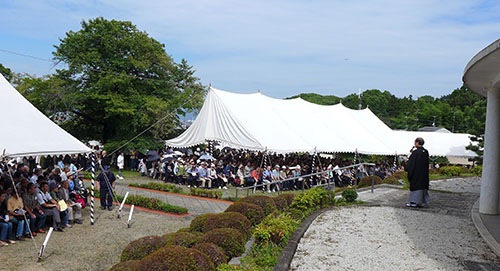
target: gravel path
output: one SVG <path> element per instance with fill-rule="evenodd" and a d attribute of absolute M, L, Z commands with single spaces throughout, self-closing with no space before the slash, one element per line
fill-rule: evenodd
<path fill-rule="evenodd" d="M 494 262 L 499 260 L 479 235 L 472 222 L 468 210 L 477 197 L 480 180 L 476 178 L 459 178 L 433 182 L 430 189 L 446 190 L 446 193 L 431 191 L 432 207 L 425 209 L 411 209 L 401 208 L 409 192 L 404 190 L 380 191 L 379 197 L 364 195 L 373 202 L 384 206 L 378 207 L 363 207 L 341 208 L 326 212 L 319 216 L 311 225 L 300 242 L 291 265 L 291 270 L 466 270 L 462 261 L 483 262 Z"/>
<path fill-rule="evenodd" d="M 34 270 L 106 270 L 119 261 L 122 249 L 131 241 L 149 235 L 161 235 L 188 226 L 193 216 L 178 218 L 155 214 L 137 210 L 133 215 L 134 224 L 128 229 L 126 224 L 129 209 L 124 207 L 125 216 L 118 220 L 116 208 L 112 211 L 101 211 L 97 202 L 97 219 L 95 225 L 90 226 L 89 219 L 89 208 L 84 208 L 84 224 L 75 226 L 62 233 L 53 232 L 41 263 L 37 263 L 37 253 L 31 240 L 21 242 L 5 247 L 0 247 L 0 270 L 21 270 L 25 271 Z M 46 234 L 35 237 L 39 248 L 42 244 Z"/>

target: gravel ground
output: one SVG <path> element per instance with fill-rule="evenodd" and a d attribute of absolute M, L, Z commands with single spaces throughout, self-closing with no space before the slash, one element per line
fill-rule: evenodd
<path fill-rule="evenodd" d="M 430 189 L 443 190 L 451 192 L 460 193 L 473 193 L 480 194 L 480 185 L 481 181 L 480 177 L 470 177 L 468 178 L 457 178 L 440 180 L 432 181 L 430 183 Z"/>
<path fill-rule="evenodd" d="M 126 222 L 128 218 L 129 209 L 124 206 L 124 216 L 118 221 L 117 216 L 117 207 L 112 211 L 101 211 L 97 202 L 97 218 L 95 223 L 92 227 L 89 222 L 89 208 L 84 208 L 84 224 L 67 229 L 63 233 L 53 232 L 41 263 L 37 263 L 37 252 L 32 241 L 28 240 L 4 247 L 0 247 L 0 270 L 37 270 L 106 270 L 119 261 L 122 249 L 131 241 L 149 235 L 160 235 L 180 229 L 189 225 L 192 216 L 179 218 L 155 214 L 138 210 L 134 211 L 132 228 L 127 228 Z M 39 249 L 45 238 L 46 233 L 35 237 Z"/>
<path fill-rule="evenodd" d="M 496 256 L 492 253 L 476 231 L 471 221 L 458 217 L 398 208 L 386 207 L 360 207 L 358 208 L 345 208 L 329 211 L 319 216 L 312 224 L 301 240 L 291 266 L 291 270 L 465 270 L 461 263 L 462 259 L 481 262 L 495 260 Z"/>

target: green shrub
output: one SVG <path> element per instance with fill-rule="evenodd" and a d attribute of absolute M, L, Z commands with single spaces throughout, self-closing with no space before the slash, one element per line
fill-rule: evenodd
<path fill-rule="evenodd" d="M 199 243 L 192 248 L 196 249 L 206 254 L 213 262 L 216 267 L 222 264 L 228 263 L 227 262 L 227 257 L 224 253 L 223 249 L 220 247 L 212 243 Z"/>
<path fill-rule="evenodd" d="M 306 210 L 306 211 L 293 208 L 289 208 L 283 213 L 286 215 L 292 218 L 297 221 L 301 221 L 311 213 L 315 210 Z"/>
<path fill-rule="evenodd" d="M 429 169 L 429 174 L 434 175 L 439 175 L 440 173 L 440 172 L 439 168 L 433 168 Z"/>
<path fill-rule="evenodd" d="M 295 197 L 295 194 L 286 193 L 288 194 L 284 194 L 278 195 L 279 196 L 273 198 L 275 202 L 276 206 L 278 210 L 283 211 L 289 208 Z"/>
<path fill-rule="evenodd" d="M 358 184 L 358 187 L 362 187 L 371 186 L 372 184 L 372 178 L 374 178 L 374 184 L 377 185 L 382 183 L 383 181 L 379 176 L 373 175 L 375 176 L 366 176 L 362 178 L 361 179 Z"/>
<path fill-rule="evenodd" d="M 194 246 L 200 239 L 200 237 L 192 233 L 186 232 L 175 232 L 173 233 L 169 233 L 162 236 L 165 240 L 165 245 L 172 245 L 181 246 L 189 248 Z"/>
<path fill-rule="evenodd" d="M 400 184 L 398 179 L 396 177 L 392 176 L 390 176 L 386 177 L 383 181 L 383 183 L 388 184 L 396 184 L 394 185 Z"/>
<path fill-rule="evenodd" d="M 125 261 L 118 263 L 111 267 L 109 271 L 134 271 L 139 269 L 141 264 L 139 260 L 128 260 L 130 261 Z"/>
<path fill-rule="evenodd" d="M 252 196 L 246 197 L 239 200 L 238 202 L 245 202 L 255 204 L 259 206 L 263 209 L 264 213 L 266 216 L 270 214 L 276 210 L 276 205 L 273 199 L 273 198 L 266 196 L 258 195 L 254 195 Z"/>
<path fill-rule="evenodd" d="M 121 261 L 123 262 L 131 260 L 139 260 L 159 249 L 165 245 L 165 238 L 158 236 L 147 236 L 142 238 L 135 240 L 131 242 L 126 246 L 121 255 Z"/>
<path fill-rule="evenodd" d="M 264 217 L 264 212 L 260 206 L 254 204 L 243 202 L 238 202 L 231 205 L 227 208 L 225 212 L 236 212 L 240 213 L 246 217 L 247 217 L 250 222 L 254 226 L 260 223 Z"/>
<path fill-rule="evenodd" d="M 200 251 L 195 249 L 178 246 L 165 246 L 165 247 L 146 257 L 141 262 L 141 266 L 139 270 L 149 270 L 176 271 L 182 270 L 199 271 L 215 271 L 214 265 L 207 255 Z"/>
<path fill-rule="evenodd" d="M 470 173 L 476 176 L 482 176 L 482 166 L 476 166 L 470 170 Z"/>
<path fill-rule="evenodd" d="M 463 167 L 457 166 L 445 166 L 447 167 L 442 167 L 439 169 L 440 173 L 441 174 L 447 176 L 459 176 L 462 174 L 467 172 L 467 169 Z"/>
<path fill-rule="evenodd" d="M 160 191 L 167 192 L 182 194 L 186 194 L 182 189 L 182 188 L 175 186 L 177 185 L 160 183 L 152 182 L 148 182 L 150 183 L 143 184 L 133 183 L 129 184 L 129 186 L 134 187 L 146 188 L 148 189 Z"/>
<path fill-rule="evenodd" d="M 336 200 L 336 204 L 334 205 L 339 206 L 343 206 L 347 205 L 347 204 L 346 200 L 342 197 L 337 199 Z"/>
<path fill-rule="evenodd" d="M 245 251 L 244 245 L 244 241 L 243 236 L 240 231 L 234 229 L 228 228 L 217 228 L 219 229 L 214 229 L 204 234 L 201 238 L 200 242 L 212 243 L 222 248 L 225 254 L 230 258 L 239 256 Z"/>
<path fill-rule="evenodd" d="M 293 233 L 298 224 L 294 219 L 285 215 L 279 215 L 274 217 L 270 216 L 266 217 L 256 228 L 254 234 L 255 240 L 260 244 L 268 244 L 271 242 L 275 244 L 280 246 L 284 246 L 287 242 L 289 238 Z"/>
<path fill-rule="evenodd" d="M 357 199 L 358 195 L 356 191 L 351 189 L 347 189 L 342 192 L 342 196 L 345 200 L 348 203 L 353 202 Z"/>
<path fill-rule="evenodd" d="M 206 220 L 210 217 L 215 215 L 217 214 L 209 213 L 207 214 L 203 214 L 196 217 L 191 221 L 190 228 L 191 231 L 202 232 L 203 232 L 203 228 Z"/>
<path fill-rule="evenodd" d="M 223 193 L 220 191 L 211 190 L 199 188 L 190 187 L 190 195 L 191 195 L 202 197 L 221 199 Z"/>
<path fill-rule="evenodd" d="M 310 209 L 316 210 L 327 205 L 329 201 L 329 196 L 327 192 L 324 188 L 319 187 L 315 187 L 297 195 L 295 197 L 291 205 L 291 208 L 302 210 L 302 211 Z"/>
<path fill-rule="evenodd" d="M 245 216 L 240 213 L 236 212 L 224 212 L 208 217 L 205 222 L 203 229 L 203 232 L 208 232 L 214 229 L 221 228 L 231 228 L 237 230 L 241 232 L 246 241 L 250 235 L 250 231 L 251 223 Z"/>
<path fill-rule="evenodd" d="M 239 265 L 229 264 L 221 264 L 217 269 L 217 271 L 237 271 L 242 270 L 249 271 L 248 269 L 244 268 Z"/>
<path fill-rule="evenodd" d="M 191 232 L 191 228 L 189 227 L 184 227 L 186 228 L 182 228 L 178 230 L 176 231 L 178 232 Z"/>
<path fill-rule="evenodd" d="M 129 195 L 126 200 L 126 204 L 134 205 L 136 206 L 154 210 L 177 214 L 185 214 L 189 211 L 183 207 L 175 206 L 168 204 L 158 199 L 154 198 L 150 198 L 138 195 Z M 117 195 L 117 200 L 122 202 L 125 196 Z M 98 197 L 98 195 L 95 196 Z"/>
<path fill-rule="evenodd" d="M 399 180 L 404 178 L 405 172 L 406 171 L 401 170 L 399 171 L 394 172 L 392 176 Z"/>

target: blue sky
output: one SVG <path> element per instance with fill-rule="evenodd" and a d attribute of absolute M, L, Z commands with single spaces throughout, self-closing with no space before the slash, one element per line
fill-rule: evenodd
<path fill-rule="evenodd" d="M 428 0 L 410 1 L 401 0 L 357 1 L 272 1 L 243 1 L 193 0 L 172 1 L 143 0 L 101 1 L 36 1 L 19 1 L 0 0 L 0 50 L 8 50 L 44 58 L 51 58 L 55 46 L 68 30 L 79 31 L 81 21 L 101 16 L 106 18 L 131 21 L 154 38 L 165 44 L 167 52 L 177 60 L 184 58 L 197 70 L 196 74 L 202 82 L 224 90 L 246 93 L 260 90 L 266 95 L 281 98 L 304 92 L 312 92 L 342 96 L 361 90 L 374 88 L 390 91 L 398 96 L 444 95 L 461 86 L 461 78 L 465 65 L 478 51 L 500 37 L 500 1 L 455 0 L 451 1 Z M 0 63 L 18 72 L 42 75 L 55 72 L 51 63 L 0 52 Z"/>

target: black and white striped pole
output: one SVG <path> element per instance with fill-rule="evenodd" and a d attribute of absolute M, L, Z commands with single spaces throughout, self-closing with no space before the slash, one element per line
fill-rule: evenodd
<path fill-rule="evenodd" d="M 95 154 L 91 154 L 92 165 L 91 170 L 91 192 L 90 217 L 90 221 L 91 225 L 94 225 L 94 200 L 95 194 L 94 196 L 95 186 L 95 173 L 96 159 Z"/>

